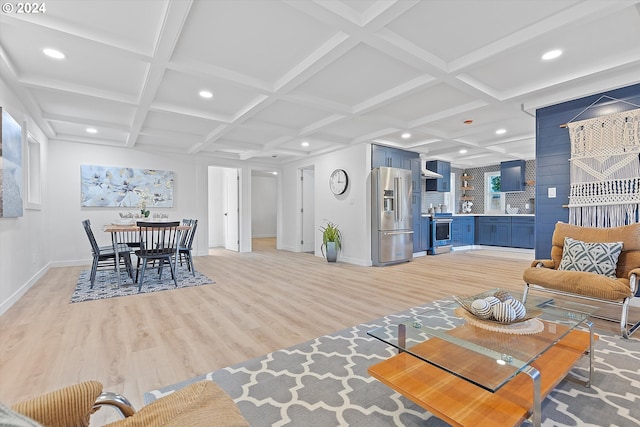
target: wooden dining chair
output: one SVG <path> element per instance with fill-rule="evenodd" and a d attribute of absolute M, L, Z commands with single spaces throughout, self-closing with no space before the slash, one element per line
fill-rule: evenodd
<path fill-rule="evenodd" d="M 115 265 L 116 254 L 113 245 L 105 246 L 99 246 L 96 241 L 95 237 L 91 228 L 90 220 L 82 220 L 82 224 L 90 243 L 92 252 L 92 266 L 90 276 L 91 288 L 93 288 L 98 268 L 105 267 L 111 267 L 115 268 L 116 264 Z M 119 261 L 124 262 L 126 270 L 131 278 L 133 278 L 133 273 L 130 248 L 126 245 L 122 245 L 118 244 L 118 255 Z"/>
<path fill-rule="evenodd" d="M 158 265 L 159 280 L 161 280 L 164 263 L 168 263 L 171 271 L 172 278 L 177 288 L 177 278 L 175 272 L 175 264 L 177 259 L 178 239 L 178 231 L 179 221 L 167 222 L 149 222 L 139 221 L 137 224 L 139 231 L 139 236 L 140 248 L 134 252 L 138 259 L 137 265 L 136 280 L 139 285 L 138 290 L 140 291 L 142 287 L 146 268 L 149 261 L 154 263 L 158 260 L 159 266 Z"/>
<path fill-rule="evenodd" d="M 192 274 L 195 278 L 195 271 L 192 258 L 192 247 L 193 241 L 197 227 L 198 220 L 194 219 L 183 219 L 182 224 L 190 227 L 190 229 L 183 232 L 181 237 L 179 246 L 178 251 L 180 266 L 182 266 L 183 256 L 186 260 L 188 269 Z"/>

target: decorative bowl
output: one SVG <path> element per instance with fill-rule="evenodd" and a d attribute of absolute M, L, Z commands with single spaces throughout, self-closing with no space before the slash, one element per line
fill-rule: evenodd
<path fill-rule="evenodd" d="M 518 213 L 519 212 L 519 208 L 515 207 L 510 207 L 506 209 L 508 214 L 512 214 L 513 215 Z"/>
<path fill-rule="evenodd" d="M 482 318 L 476 315 L 472 309 L 472 305 L 473 301 L 493 295 L 487 293 L 483 294 L 471 296 L 454 296 L 454 298 L 460 305 L 464 309 L 476 319 L 483 322 L 488 322 L 496 324 L 505 325 L 520 323 L 534 318 L 541 314 L 541 310 L 532 308 L 527 308 L 526 314 L 522 317 L 508 322 L 502 322 L 492 317 L 486 318 Z"/>

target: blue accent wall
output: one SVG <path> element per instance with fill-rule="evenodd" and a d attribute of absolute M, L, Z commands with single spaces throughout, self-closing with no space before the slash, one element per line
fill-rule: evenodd
<path fill-rule="evenodd" d="M 587 119 L 616 113 L 636 108 L 628 103 L 640 105 L 640 83 L 630 86 L 536 110 L 536 226 L 535 255 L 536 259 L 549 258 L 550 254 L 552 236 L 556 221 L 568 222 L 569 209 L 562 206 L 568 204 L 568 200 L 570 185 L 570 137 L 567 129 L 559 126 L 568 122 Z M 548 190 L 551 186 L 556 188 L 556 198 L 548 199 Z M 603 94 L 617 100 L 605 98 L 598 100 Z M 597 101 L 595 105 L 584 111 L 590 105 Z"/>

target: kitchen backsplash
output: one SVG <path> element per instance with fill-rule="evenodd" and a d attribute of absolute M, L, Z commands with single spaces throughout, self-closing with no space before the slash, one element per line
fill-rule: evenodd
<path fill-rule="evenodd" d="M 474 197 L 472 209 L 473 214 L 484 214 L 484 176 L 485 172 L 494 172 L 500 170 L 500 164 L 486 167 L 465 169 L 453 168 L 450 171 L 456 174 L 456 182 L 451 183 L 452 187 L 456 188 L 455 199 L 456 197 L 455 206 L 448 206 L 449 212 L 459 213 L 461 210 L 460 191 L 461 181 L 459 177 L 465 172 L 475 178 L 468 183 L 475 189 L 467 192 L 467 194 Z M 526 185 L 524 192 L 505 193 L 505 205 L 507 204 L 514 208 L 518 208 L 520 213 L 526 213 L 526 204 L 530 204 L 530 212 L 534 214 L 534 203 L 531 203 L 535 197 L 535 185 Z M 423 178 L 422 183 L 422 212 L 427 212 L 430 206 L 437 206 L 440 204 L 445 204 L 445 193 L 431 192 L 425 192 L 425 181 Z M 535 160 L 527 160 L 525 167 L 525 181 L 535 181 Z"/>
<path fill-rule="evenodd" d="M 437 206 L 444 203 L 444 193 L 432 192 L 423 192 L 422 197 L 422 212 L 428 212 L 429 206 Z M 450 207 L 448 211 L 451 211 Z"/>

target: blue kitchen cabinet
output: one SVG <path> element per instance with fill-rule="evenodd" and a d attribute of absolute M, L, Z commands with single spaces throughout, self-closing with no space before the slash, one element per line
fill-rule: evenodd
<path fill-rule="evenodd" d="M 481 245 L 501 246 L 510 247 L 511 245 L 511 217 L 486 216 L 482 216 L 477 218 L 475 238 L 475 243 Z"/>
<path fill-rule="evenodd" d="M 412 191 L 416 193 L 420 193 L 420 198 L 422 193 L 421 182 L 421 161 L 419 157 L 415 157 L 410 160 L 410 164 L 412 172 Z"/>
<path fill-rule="evenodd" d="M 512 217 L 511 238 L 511 247 L 533 249 L 535 246 L 535 217 Z"/>
<path fill-rule="evenodd" d="M 495 244 L 495 240 L 493 236 L 494 231 L 494 227 L 492 223 L 487 220 L 488 217 L 478 217 L 477 220 L 475 229 L 476 231 L 475 240 L 476 244 L 481 245 L 491 245 Z"/>
<path fill-rule="evenodd" d="M 471 215 L 467 217 L 461 217 L 462 223 L 461 221 L 462 229 L 462 246 L 472 245 L 476 244 L 474 239 L 475 235 L 474 231 L 475 219 Z"/>
<path fill-rule="evenodd" d="M 423 243 L 424 239 L 422 228 L 421 214 L 422 208 L 422 194 L 420 184 L 421 171 L 420 166 L 420 160 L 415 153 L 409 153 L 415 155 L 411 158 L 408 153 L 405 156 L 405 167 L 407 164 L 412 171 L 412 212 L 413 216 L 414 244 L 414 252 L 418 252 L 427 250 Z"/>
<path fill-rule="evenodd" d="M 426 191 L 448 192 L 451 190 L 450 177 L 451 170 L 450 163 L 444 161 L 437 160 L 433 161 L 426 161 L 426 169 L 431 171 L 436 172 L 443 176 L 442 178 L 426 179 Z"/>
<path fill-rule="evenodd" d="M 451 228 L 452 246 L 467 246 L 475 244 L 475 220 L 474 216 L 454 216 Z"/>
<path fill-rule="evenodd" d="M 418 153 L 406 151 L 399 149 L 374 144 L 372 147 L 372 168 L 383 167 L 391 167 L 408 169 L 412 169 L 411 163 L 411 159 L 420 157 Z"/>
<path fill-rule="evenodd" d="M 414 233 L 413 238 L 413 252 L 419 252 L 425 249 L 421 249 L 421 199 L 419 194 L 413 192 L 411 195 L 411 205 L 413 220 L 413 229 Z"/>
<path fill-rule="evenodd" d="M 451 234 L 452 246 L 454 247 L 463 245 L 463 226 L 462 222 L 463 218 L 454 216 L 451 225 Z"/>
<path fill-rule="evenodd" d="M 501 192 L 521 192 L 525 190 L 525 170 L 526 164 L 524 160 L 516 160 L 512 161 L 501 162 L 500 168 L 501 174 Z"/>
<path fill-rule="evenodd" d="M 430 250 L 431 246 L 431 217 L 422 217 L 420 223 L 421 221 L 421 239 L 420 246 L 422 251 L 426 251 Z"/>

